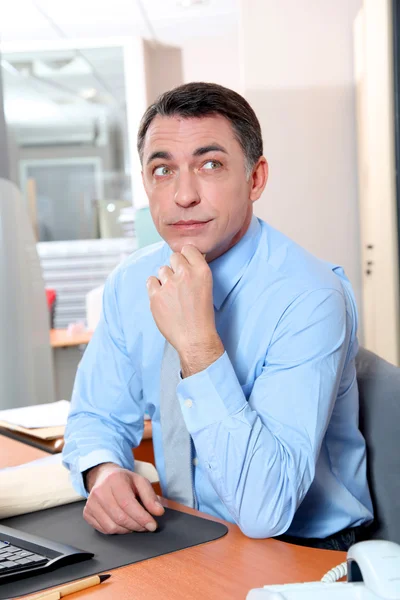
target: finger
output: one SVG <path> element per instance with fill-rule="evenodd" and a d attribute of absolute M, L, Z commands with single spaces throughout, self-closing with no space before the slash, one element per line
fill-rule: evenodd
<path fill-rule="evenodd" d="M 141 531 L 147 531 L 154 532 L 157 528 L 157 523 L 150 513 L 143 507 L 139 500 L 135 498 L 134 502 L 131 503 L 129 507 L 124 509 L 131 514 L 131 519 L 136 521 Z"/>
<path fill-rule="evenodd" d="M 139 532 L 143 532 L 147 530 L 139 523 L 135 520 L 130 518 L 125 521 L 126 515 L 121 516 L 121 522 L 127 522 L 128 526 L 122 525 L 116 521 L 114 519 L 101 505 L 97 505 L 95 514 L 91 513 L 90 514 L 92 518 L 94 517 L 106 533 L 117 534 L 124 534 L 129 533 L 134 531 Z"/>
<path fill-rule="evenodd" d="M 103 533 L 108 534 L 124 534 L 129 533 L 133 530 L 122 526 L 115 522 L 99 503 L 95 500 L 90 504 L 92 505 L 87 504 L 84 511 L 84 517 L 88 522 L 92 521 L 90 524 Z"/>
<path fill-rule="evenodd" d="M 161 283 L 156 277 L 152 276 L 147 279 L 147 280 L 146 284 L 149 297 L 150 297 L 156 293 L 161 287 Z"/>
<path fill-rule="evenodd" d="M 83 516 L 86 522 L 94 528 L 102 533 L 105 533 L 101 526 L 98 522 L 94 515 L 92 514 L 88 508 L 88 504 L 87 502 L 83 510 Z"/>
<path fill-rule="evenodd" d="M 136 494 L 140 499 L 146 509 L 152 514 L 158 516 L 162 515 L 165 511 L 164 507 L 161 504 L 158 497 L 155 492 L 151 484 L 146 478 L 142 477 L 142 478 L 135 478 Z"/>
<path fill-rule="evenodd" d="M 189 264 L 185 256 L 184 256 L 180 253 L 176 252 L 171 255 L 170 260 L 171 266 L 174 272 L 177 273 L 189 266 Z"/>
<path fill-rule="evenodd" d="M 101 526 L 97 520 L 93 515 L 89 513 L 84 511 L 84 517 L 87 523 L 93 527 L 95 529 L 101 533 L 106 534 L 106 533 Z"/>
<path fill-rule="evenodd" d="M 119 479 L 111 486 L 110 491 L 112 495 L 112 500 L 110 500 L 110 508 L 107 504 L 108 513 L 117 524 L 130 529 L 137 532 L 139 526 L 141 530 L 147 529 L 149 531 L 153 531 L 157 528 L 157 524 L 151 515 L 139 503 L 136 498 L 132 477 L 132 474 L 127 474 L 127 476 Z"/>
<path fill-rule="evenodd" d="M 160 279 L 162 285 L 164 285 L 173 275 L 174 274 L 172 270 L 169 266 L 163 266 L 159 269 L 158 273 L 159 281 Z"/>
<path fill-rule="evenodd" d="M 205 256 L 193 245 L 186 245 L 182 247 L 181 253 L 187 260 L 189 264 L 195 266 L 200 265 L 204 266 L 206 263 Z"/>

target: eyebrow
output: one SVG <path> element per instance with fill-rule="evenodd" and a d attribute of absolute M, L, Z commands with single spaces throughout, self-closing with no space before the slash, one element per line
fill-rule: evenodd
<path fill-rule="evenodd" d="M 211 144 L 206 146 L 198 148 L 197 148 L 193 154 L 193 156 L 198 157 L 213 151 L 222 152 L 226 154 L 228 154 L 227 150 L 222 146 L 218 144 Z"/>
<path fill-rule="evenodd" d="M 149 157 L 147 161 L 147 165 L 148 164 L 154 160 L 159 159 L 167 160 L 171 160 L 173 158 L 172 157 L 171 153 L 164 151 L 154 151 Z"/>
<path fill-rule="evenodd" d="M 228 154 L 227 150 L 222 146 L 218 144 L 212 144 L 197 148 L 193 153 L 193 157 L 198 157 L 206 154 L 210 152 L 222 152 Z M 148 157 L 147 164 L 148 164 L 154 160 L 159 159 L 168 160 L 172 160 L 172 154 L 166 151 L 155 151 Z"/>

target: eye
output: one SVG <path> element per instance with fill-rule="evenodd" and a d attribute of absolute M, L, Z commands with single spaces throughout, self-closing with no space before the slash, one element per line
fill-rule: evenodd
<path fill-rule="evenodd" d="M 171 171 L 167 166 L 161 165 L 163 166 L 156 167 L 153 172 L 153 175 L 160 177 L 163 177 L 168 175 L 172 172 Z"/>
<path fill-rule="evenodd" d="M 209 160 L 204 164 L 202 168 L 208 170 L 214 170 L 222 166 L 222 165 L 219 161 L 213 160 Z"/>

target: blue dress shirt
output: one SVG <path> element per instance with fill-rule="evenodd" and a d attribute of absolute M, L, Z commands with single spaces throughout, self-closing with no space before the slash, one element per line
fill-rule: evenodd
<path fill-rule="evenodd" d="M 254 217 L 245 236 L 229 251 L 211 263 L 216 326 L 226 352 L 206 369 L 179 382 L 177 393 L 187 427 L 195 446 L 194 485 L 199 510 L 238 524 L 247 536 L 264 538 L 285 533 L 301 537 L 326 537 L 348 527 L 372 521 L 372 507 L 366 476 L 365 442 L 358 428 L 358 393 L 354 360 L 357 353 L 357 312 L 351 287 L 341 268 L 319 260 L 264 222 Z M 75 489 L 86 496 L 81 473 L 102 462 L 114 462 L 129 469 L 133 468 L 132 448 L 138 446 L 142 437 L 144 412 L 152 418 L 155 455 L 161 486 L 165 492 L 165 474 L 160 423 L 160 370 L 165 340 L 155 324 L 149 306 L 146 281 L 150 275 L 157 275 L 159 267 L 170 262 L 171 249 L 163 242 L 136 252 L 112 273 L 105 286 L 102 317 L 80 364 L 75 383 L 63 454 L 64 464 L 70 469 Z"/>

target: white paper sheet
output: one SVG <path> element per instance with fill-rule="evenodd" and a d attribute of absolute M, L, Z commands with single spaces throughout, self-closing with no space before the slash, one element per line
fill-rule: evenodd
<path fill-rule="evenodd" d="M 27 428 L 38 428 L 60 426 L 66 425 L 70 406 L 70 402 L 66 400 L 61 400 L 57 402 L 0 411 L 0 421 L 5 421 Z"/>

